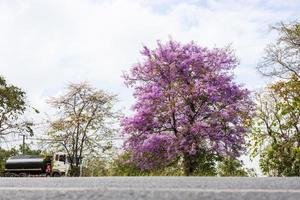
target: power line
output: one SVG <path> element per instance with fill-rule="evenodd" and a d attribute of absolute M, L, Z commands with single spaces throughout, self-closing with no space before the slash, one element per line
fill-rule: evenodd
<path fill-rule="evenodd" d="M 30 138 L 26 138 L 26 140 L 32 140 L 47 141 L 55 141 L 59 142 L 60 141 L 64 141 L 62 140 L 55 139 L 45 138 L 32 138 L 28 137 Z M 117 138 L 101 139 L 104 140 L 108 141 L 111 140 L 125 140 L 129 138 L 115 137 Z M 12 142 L 16 142 L 24 140 L 21 138 L 21 139 L 5 140 L 2 141 L 9 143 Z"/>

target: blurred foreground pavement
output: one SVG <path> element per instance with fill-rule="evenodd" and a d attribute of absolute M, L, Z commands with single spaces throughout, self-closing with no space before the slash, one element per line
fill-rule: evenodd
<path fill-rule="evenodd" d="M 300 178 L 235 178 L 231 177 L 227 178 L 213 177 L 120 177 L 80 178 L 67 178 L 0 178 L 0 200 L 12 199 L 15 200 L 30 199 L 34 200 L 51 199 L 65 199 L 70 200 L 85 199 L 100 200 L 104 199 L 113 200 L 122 200 L 120 199 L 131 200 L 137 199 L 154 200 L 164 199 L 173 200 L 202 200 L 213 199 L 236 200 L 250 199 L 259 200 L 271 199 L 274 200 L 280 199 L 285 200 L 300 200 Z"/>

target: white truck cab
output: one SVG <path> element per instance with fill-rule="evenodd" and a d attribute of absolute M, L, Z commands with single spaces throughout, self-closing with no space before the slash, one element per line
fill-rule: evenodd
<path fill-rule="evenodd" d="M 67 156 L 65 153 L 61 152 L 58 152 L 53 155 L 52 165 L 51 163 L 52 168 L 51 172 L 54 177 L 64 176 L 68 176 L 69 171 L 70 167 L 70 165 L 68 161 Z"/>

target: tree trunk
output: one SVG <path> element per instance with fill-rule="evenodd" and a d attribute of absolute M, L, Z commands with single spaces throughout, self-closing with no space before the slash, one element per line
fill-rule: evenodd
<path fill-rule="evenodd" d="M 78 166 L 72 166 L 71 169 L 70 176 L 75 177 L 79 177 L 80 175 L 80 167 Z"/>
<path fill-rule="evenodd" d="M 191 155 L 190 155 L 187 153 L 185 153 L 183 157 L 183 167 L 184 175 L 187 176 L 193 175 L 192 174 L 194 170 L 192 159 Z"/>

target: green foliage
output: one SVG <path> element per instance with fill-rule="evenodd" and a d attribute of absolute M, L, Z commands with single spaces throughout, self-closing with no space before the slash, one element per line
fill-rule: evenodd
<path fill-rule="evenodd" d="M 282 142 L 280 143 L 267 146 L 260 156 L 260 166 L 263 172 L 268 175 L 275 176 L 299 176 L 300 174 L 300 148 L 298 147 L 293 146 L 292 143 L 288 142 Z"/>
<path fill-rule="evenodd" d="M 278 37 L 276 43 L 268 45 L 265 56 L 262 63 L 260 63 L 258 69 L 263 75 L 275 77 L 284 78 L 284 81 L 279 81 L 267 88 L 267 91 L 262 94 L 257 95 L 258 107 L 257 119 L 253 130 L 252 141 L 252 156 L 260 155 L 260 166 L 264 174 L 272 176 L 300 176 L 299 150 L 300 146 L 300 70 L 299 66 L 300 62 L 299 56 L 300 48 L 300 22 L 296 22 L 288 24 L 281 23 L 273 28 L 278 32 Z"/>
<path fill-rule="evenodd" d="M 21 90 L 21 89 L 17 87 L 12 85 L 8 85 L 6 81 L 3 77 L 0 76 L 0 95 L 1 93 L 0 99 L 0 103 L 1 111 L 4 112 L 9 112 L 13 114 L 21 114 L 24 112 L 25 108 L 25 99 L 24 101 L 25 96 L 25 92 Z"/>
<path fill-rule="evenodd" d="M 260 166 L 264 174 L 272 176 L 300 176 L 300 164 L 299 159 L 300 137 L 300 80 L 296 75 L 292 75 L 288 81 L 280 81 L 270 86 L 266 92 L 257 96 L 258 104 L 257 120 L 253 129 L 252 140 L 252 156 L 260 155 Z"/>
<path fill-rule="evenodd" d="M 10 157 L 18 154 L 18 151 L 14 148 L 13 148 L 9 150 L 7 150 L 0 148 L 0 176 L 3 175 L 5 168 L 5 161 Z"/>
<path fill-rule="evenodd" d="M 110 165 L 109 171 L 110 171 L 109 175 L 114 176 L 179 176 L 183 175 L 182 170 L 181 170 L 179 165 L 175 165 L 175 164 L 165 167 L 167 168 L 156 170 L 142 170 L 132 162 L 130 162 L 131 156 L 130 152 L 123 152 L 125 153 L 121 154 L 113 160 L 113 161 Z"/>
<path fill-rule="evenodd" d="M 245 168 L 242 162 L 235 158 L 230 157 L 222 158 L 218 156 L 212 155 L 206 153 L 199 155 L 197 160 L 193 163 L 195 166 L 195 170 L 191 176 L 218 176 L 216 175 L 225 176 L 257 176 L 253 169 L 249 169 Z M 110 172 L 109 175 L 116 176 L 183 176 L 184 174 L 181 160 L 160 170 L 142 170 L 133 164 L 130 160 L 131 156 L 129 152 L 125 152 L 117 157 L 113 161 L 109 167 Z"/>
<path fill-rule="evenodd" d="M 108 160 L 103 159 L 99 158 L 92 158 L 94 159 L 89 159 L 89 160 L 88 164 L 83 167 L 82 172 L 82 176 L 88 176 L 86 177 L 93 176 L 108 176 L 109 174 L 109 165 Z"/>
<path fill-rule="evenodd" d="M 247 176 L 245 177 L 252 176 L 257 176 L 254 170 L 255 169 L 249 169 L 245 168 L 243 162 L 233 157 L 225 157 L 218 165 L 218 169 L 217 169 L 219 177 L 220 176 Z"/>
<path fill-rule="evenodd" d="M 193 173 L 190 175 L 197 176 L 216 176 L 217 174 L 217 170 L 216 165 L 217 167 L 217 162 L 221 160 L 221 157 L 216 155 L 211 154 L 203 150 L 201 153 L 198 153 L 196 158 L 193 162 L 194 168 L 195 169 Z"/>
<path fill-rule="evenodd" d="M 19 88 L 13 85 L 9 85 L 4 78 L 0 76 L 0 139 L 5 135 L 12 133 L 21 133 L 26 131 L 28 132 L 32 132 L 31 127 L 30 129 L 31 124 L 27 122 L 22 122 L 18 121 L 20 117 L 24 112 L 26 108 L 25 97 L 25 92 Z"/>
<path fill-rule="evenodd" d="M 41 150 L 37 150 L 31 149 L 29 145 L 27 144 L 25 144 L 24 147 L 24 154 L 27 155 L 41 155 L 42 153 L 42 151 Z M 19 145 L 18 152 L 18 154 L 22 154 L 23 150 L 23 145 Z"/>
<path fill-rule="evenodd" d="M 111 165 L 110 171 L 110 175 L 115 176 L 139 176 L 148 175 L 147 172 L 144 172 L 142 171 L 136 166 L 130 162 L 129 162 L 131 155 L 129 152 L 125 152 L 114 159 Z"/>
<path fill-rule="evenodd" d="M 260 166 L 264 174 L 274 176 L 300 176 L 299 163 L 300 133 L 299 129 L 300 125 L 300 70 L 299 66 L 300 62 L 299 56 L 300 48 L 300 25 L 298 21 L 290 24 L 281 23 L 273 28 L 278 32 L 278 36 L 276 43 L 271 44 L 267 47 L 265 56 L 262 63 L 260 63 L 258 69 L 263 75 L 275 77 L 284 78 L 285 81 L 279 81 L 267 88 L 266 93 L 257 95 L 258 107 L 258 111 L 257 120 L 253 129 L 252 142 L 252 156 L 260 155 Z"/>

